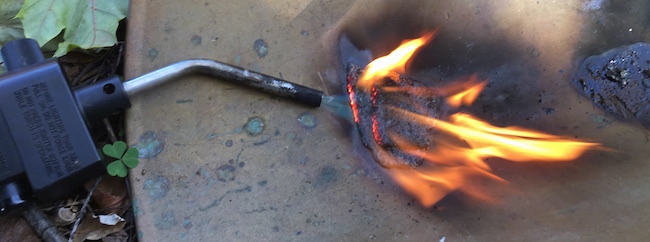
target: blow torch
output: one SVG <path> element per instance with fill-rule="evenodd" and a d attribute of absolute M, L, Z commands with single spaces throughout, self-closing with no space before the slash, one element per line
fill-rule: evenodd
<path fill-rule="evenodd" d="M 99 153 L 91 138 L 89 127 L 108 116 L 131 107 L 130 97 L 166 82 L 193 74 L 201 74 L 255 88 L 267 93 L 284 97 L 312 107 L 320 107 L 324 92 L 228 64 L 206 59 L 192 59 L 181 61 L 124 82 L 117 76 L 112 76 L 87 85 L 71 88 L 57 59 L 45 60 L 36 41 L 32 39 L 18 39 L 5 44 L 0 50 L 7 72 L 0 76 L 0 151 L 0 212 L 19 206 L 35 198 L 44 201 L 51 201 L 69 194 L 84 182 L 103 174 L 106 170 Z"/>

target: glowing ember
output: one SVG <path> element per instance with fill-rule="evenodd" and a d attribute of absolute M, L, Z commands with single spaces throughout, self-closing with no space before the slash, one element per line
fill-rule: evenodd
<path fill-rule="evenodd" d="M 433 33 L 417 39 L 407 41 L 388 55 L 378 58 L 370 63 L 363 71 L 351 66 L 349 71 L 347 88 L 354 117 L 364 144 L 371 151 L 378 162 L 385 167 L 393 179 L 408 192 L 416 196 L 422 205 L 430 207 L 451 192 L 459 190 L 472 196 L 485 200 L 491 200 L 490 194 L 467 181 L 479 178 L 502 182 L 506 181 L 493 174 L 489 166 L 484 160 L 490 156 L 519 162 L 534 161 L 557 162 L 574 160 L 586 151 L 600 146 L 600 144 L 580 141 L 517 127 L 496 127 L 465 113 L 458 112 L 443 116 L 444 107 L 452 109 L 465 105 L 471 105 L 486 85 L 488 81 L 479 81 L 476 75 L 470 77 L 467 81 L 444 87 L 430 87 L 413 80 L 403 78 L 406 63 L 416 51 L 433 37 Z"/>

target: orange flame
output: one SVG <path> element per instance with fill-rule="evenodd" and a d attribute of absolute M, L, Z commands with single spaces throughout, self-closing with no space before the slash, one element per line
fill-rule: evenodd
<path fill-rule="evenodd" d="M 467 106 L 471 105 L 478 96 L 482 90 L 487 84 L 487 81 L 479 82 L 476 80 L 478 79 L 476 75 L 472 75 L 469 80 L 461 85 L 464 90 L 462 90 L 458 93 L 450 96 L 446 98 L 446 103 L 452 107 L 460 107 L 462 104 Z"/>
<path fill-rule="evenodd" d="M 406 63 L 416 51 L 418 49 L 432 39 L 435 33 L 435 32 L 424 35 L 417 39 L 406 41 L 388 55 L 376 59 L 367 65 L 362 76 L 359 79 L 357 85 L 367 92 L 373 84 L 377 84 L 378 81 L 382 80 L 392 72 L 396 72 L 401 74 L 405 73 L 405 67 Z"/>
<path fill-rule="evenodd" d="M 430 126 L 440 131 L 446 132 L 466 141 L 474 153 L 480 156 L 480 158 L 497 157 L 514 161 L 524 162 L 525 161 L 564 161 L 573 160 L 577 158 L 588 149 L 600 145 L 595 143 L 576 141 L 566 138 L 558 136 L 550 135 L 535 131 L 516 127 L 508 127 L 502 128 L 493 126 L 477 119 L 468 114 L 462 113 L 456 113 L 450 116 L 451 121 L 448 122 L 406 111 L 392 108 L 393 110 L 411 118 L 421 124 Z"/>
<path fill-rule="evenodd" d="M 425 149 L 412 144 L 408 140 L 393 133 L 388 134 L 400 150 L 415 157 L 421 158 L 425 162 L 417 167 L 393 167 L 387 170 L 392 178 L 409 193 L 414 195 L 423 206 L 431 206 L 451 192 L 458 190 L 475 197 L 485 200 L 491 200 L 490 195 L 469 181 L 479 177 L 501 182 L 506 181 L 491 172 L 489 165 L 485 162 L 485 158 L 496 157 L 519 162 L 536 161 L 557 162 L 574 160 L 588 150 L 602 146 L 597 143 L 585 142 L 517 127 L 497 127 L 465 113 L 459 112 L 450 115 L 446 121 L 394 107 L 389 107 L 390 111 L 397 112 L 396 116 L 434 129 L 448 135 L 447 139 L 438 137 L 432 145 Z M 359 88 L 368 91 L 374 87 L 386 92 L 407 92 L 412 95 L 431 95 L 444 97 L 448 106 L 455 108 L 465 105 L 471 105 L 486 85 L 488 81 L 479 81 L 476 75 L 472 76 L 465 82 L 446 87 L 411 87 L 381 86 L 386 77 L 398 82 L 399 74 L 405 73 L 405 65 L 415 51 L 430 40 L 435 34 L 431 33 L 417 39 L 407 41 L 388 55 L 376 59 L 367 66 L 357 84 Z M 358 105 L 355 100 L 351 99 L 352 105 Z M 387 152 L 379 148 L 379 152 Z M 354 93 L 349 96 L 353 99 Z"/>

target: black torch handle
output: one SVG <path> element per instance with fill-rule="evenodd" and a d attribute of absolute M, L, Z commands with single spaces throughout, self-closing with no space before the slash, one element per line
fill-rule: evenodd
<path fill-rule="evenodd" d="M 255 88 L 274 95 L 281 96 L 312 107 L 319 107 L 323 96 L 323 92 L 318 90 L 297 84 L 281 79 L 213 60 L 205 59 L 188 59 L 170 65 L 127 81 L 123 83 L 124 89 L 129 96 L 131 96 L 166 82 L 170 80 L 174 80 L 187 75 L 196 74 L 202 74 L 239 84 Z"/>

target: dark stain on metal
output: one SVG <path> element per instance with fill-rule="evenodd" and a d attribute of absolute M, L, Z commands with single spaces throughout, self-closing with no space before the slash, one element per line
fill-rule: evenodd
<path fill-rule="evenodd" d="M 144 212 L 140 209 L 139 204 L 139 200 L 136 198 L 135 197 L 132 201 L 132 205 L 134 216 L 136 216 L 136 217 L 144 214 Z"/>
<path fill-rule="evenodd" d="M 262 145 L 270 141 L 271 136 L 266 134 L 264 135 L 263 135 L 259 141 L 253 143 L 253 145 L 258 146 L 258 145 Z"/>
<path fill-rule="evenodd" d="M 258 181 L 258 185 L 262 187 L 266 186 L 268 182 L 267 180 L 263 180 L 259 182 Z"/>
<path fill-rule="evenodd" d="M 193 99 L 178 99 L 180 100 L 176 100 L 177 105 L 178 104 L 191 103 L 193 102 Z"/>
<path fill-rule="evenodd" d="M 526 48 L 526 52 L 527 51 L 529 56 L 531 59 L 536 58 L 540 56 L 541 56 L 541 52 L 534 46 L 531 45 Z"/>
<path fill-rule="evenodd" d="M 301 165 L 305 165 L 309 160 L 309 157 L 305 156 L 306 157 L 301 158 L 300 163 Z"/>
<path fill-rule="evenodd" d="M 553 108 L 546 107 L 542 107 L 542 109 L 546 114 L 550 114 L 549 115 L 554 113 L 555 111 L 555 109 Z"/>
<path fill-rule="evenodd" d="M 233 143 L 233 141 L 231 140 L 226 140 L 225 142 L 225 146 L 228 147 L 232 147 Z"/>
<path fill-rule="evenodd" d="M 160 140 L 154 132 L 148 131 L 141 135 L 137 144 L 133 145 L 133 147 L 139 149 L 139 158 L 149 158 L 156 157 L 164 148 L 164 141 Z"/>
<path fill-rule="evenodd" d="M 611 120 L 610 120 L 603 116 L 597 115 L 593 115 L 592 118 L 592 122 L 596 123 L 598 125 L 597 128 L 603 128 L 610 125 L 611 124 L 615 122 Z"/>
<path fill-rule="evenodd" d="M 209 189 L 213 184 L 217 182 L 217 180 L 213 178 L 212 177 L 207 169 L 200 168 L 196 173 L 198 175 L 202 175 L 207 181 L 207 185 Z"/>
<path fill-rule="evenodd" d="M 151 61 L 155 60 L 159 53 L 157 49 L 153 48 L 150 48 L 148 51 L 148 56 Z"/>
<path fill-rule="evenodd" d="M 239 162 L 239 159 L 244 149 L 242 148 L 238 154 L 237 154 L 236 158 L 233 163 L 234 165 L 234 162 Z"/>
<path fill-rule="evenodd" d="M 260 117 L 251 117 L 243 127 L 246 132 L 250 135 L 252 136 L 256 136 L 262 133 L 264 129 L 265 123 L 264 125 L 264 120 Z"/>
<path fill-rule="evenodd" d="M 254 45 L 254 50 L 260 58 L 264 58 L 268 53 L 268 45 L 266 41 L 264 40 L 260 38 L 260 39 L 255 40 Z"/>
<path fill-rule="evenodd" d="M 152 202 L 161 198 L 165 197 L 170 188 L 170 183 L 168 179 L 166 177 L 162 176 L 154 176 L 156 177 L 151 177 L 146 179 L 143 185 L 143 189 L 148 191 L 149 195 L 149 196 L 152 200 Z"/>
<path fill-rule="evenodd" d="M 189 229 L 193 226 L 191 222 L 189 215 L 188 217 L 185 217 L 183 222 L 183 226 L 185 229 Z"/>
<path fill-rule="evenodd" d="M 245 211 L 245 214 L 260 213 L 267 211 L 277 211 L 277 208 L 273 207 L 269 207 L 267 208 L 264 207 L 260 208 L 248 211 Z"/>
<path fill-rule="evenodd" d="M 236 65 L 240 65 L 242 59 L 241 56 L 238 55 L 234 57 L 234 64 Z"/>
<path fill-rule="evenodd" d="M 250 186 L 246 186 L 246 187 L 239 189 L 232 190 L 228 191 L 224 194 L 218 198 L 213 201 L 212 203 L 207 206 L 198 208 L 199 211 L 205 211 L 211 208 L 218 206 L 220 203 L 228 194 L 235 193 L 251 192 L 252 191 L 252 187 Z"/>
<path fill-rule="evenodd" d="M 323 224 L 326 223 L 326 219 L 325 221 L 322 217 L 320 219 L 319 216 L 316 214 L 315 214 L 311 217 L 306 219 L 305 223 L 309 224 L 313 226 L 318 226 Z"/>
<path fill-rule="evenodd" d="M 324 183 L 329 183 L 335 180 L 337 176 L 337 172 L 338 173 L 336 169 L 330 166 L 327 166 L 321 171 L 320 176 L 320 180 Z"/>
<path fill-rule="evenodd" d="M 166 21 L 163 25 L 163 31 L 166 33 L 171 33 L 175 29 L 171 23 L 167 22 Z"/>
<path fill-rule="evenodd" d="M 202 41 L 202 37 L 198 35 L 197 36 L 196 34 L 191 36 L 190 40 L 192 44 L 192 45 L 197 46 L 201 45 Z"/>
<path fill-rule="evenodd" d="M 206 136 L 206 138 L 210 141 L 214 139 L 217 135 L 218 134 L 212 133 L 208 133 Z"/>
<path fill-rule="evenodd" d="M 235 179 L 234 172 L 236 168 L 232 165 L 228 164 L 224 165 L 223 165 L 216 169 L 217 179 L 218 180 L 224 182 L 228 181 L 232 181 Z"/>
<path fill-rule="evenodd" d="M 287 139 L 291 140 L 295 140 L 296 138 L 296 134 L 294 132 L 290 132 L 285 135 Z"/>
<path fill-rule="evenodd" d="M 242 168 L 247 164 L 243 162 L 243 161 L 238 163 L 237 162 L 237 166 L 239 166 L 239 168 Z M 228 159 L 228 163 L 229 163 L 233 165 L 235 165 L 235 161 L 236 162 L 234 159 L 230 159 L 229 161 Z M 239 160 L 239 154 L 237 157 L 237 160 Z"/>
<path fill-rule="evenodd" d="M 300 114 L 297 120 L 301 126 L 307 129 L 311 129 L 315 128 L 318 124 L 318 120 L 316 116 L 311 112 L 307 111 Z"/>
<path fill-rule="evenodd" d="M 159 216 L 156 217 L 154 223 L 155 227 L 159 229 L 168 229 L 172 227 L 177 224 L 173 211 L 169 211 L 164 213 L 163 213 Z"/>

